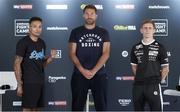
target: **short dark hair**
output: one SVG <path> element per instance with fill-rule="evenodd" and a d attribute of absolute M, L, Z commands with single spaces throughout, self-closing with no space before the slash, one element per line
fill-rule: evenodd
<path fill-rule="evenodd" d="M 83 14 L 84 13 L 86 9 L 94 9 L 95 11 L 95 13 L 97 13 L 97 9 L 94 5 L 90 4 L 88 5 L 86 5 L 83 10 Z"/>
<path fill-rule="evenodd" d="M 29 21 L 29 25 L 30 24 L 34 21 L 38 21 L 42 22 L 42 19 L 39 17 L 31 17 Z"/>
<path fill-rule="evenodd" d="M 142 29 L 143 25 L 149 23 L 153 25 L 154 29 L 156 28 L 155 25 L 154 21 L 151 20 L 153 19 L 147 19 L 143 21 L 142 20 L 141 27 Z"/>

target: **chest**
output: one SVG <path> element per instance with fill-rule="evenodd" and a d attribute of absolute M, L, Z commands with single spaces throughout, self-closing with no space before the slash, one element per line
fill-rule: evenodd
<path fill-rule="evenodd" d="M 149 61 L 154 62 L 158 61 L 158 59 L 160 52 L 159 46 L 153 45 L 149 45 L 147 46 L 143 46 L 140 48 L 135 50 L 134 52 L 137 59 L 138 63 L 141 63 L 145 61 L 145 62 Z"/>
<path fill-rule="evenodd" d="M 27 44 L 26 53 L 26 57 L 28 57 L 30 59 L 35 59 L 36 60 L 43 59 L 45 55 L 45 46 L 41 43 L 37 42 L 39 43 L 31 43 Z"/>
<path fill-rule="evenodd" d="M 103 43 L 103 35 L 96 33 L 85 33 L 83 34 L 77 35 L 77 40 L 78 44 L 77 42 L 79 48 L 97 48 L 102 47 Z"/>

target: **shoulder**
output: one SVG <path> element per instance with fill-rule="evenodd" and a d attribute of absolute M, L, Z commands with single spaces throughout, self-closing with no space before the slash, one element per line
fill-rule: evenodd
<path fill-rule="evenodd" d="M 159 47 L 159 48 L 163 48 L 164 49 L 165 48 L 164 45 L 157 41 L 155 41 L 154 44 L 155 45 Z"/>
<path fill-rule="evenodd" d="M 40 38 L 39 37 L 39 42 L 45 46 L 46 45 L 44 40 Z"/>
<path fill-rule="evenodd" d="M 29 37 L 27 36 L 26 36 L 22 38 L 18 41 L 18 44 L 22 44 L 25 43 L 23 44 L 27 43 Z"/>
<path fill-rule="evenodd" d="M 45 43 L 43 39 L 39 38 L 39 41 Z"/>
<path fill-rule="evenodd" d="M 135 45 L 133 45 L 132 49 L 137 49 L 137 50 L 141 48 L 143 48 L 143 44 L 140 42 L 136 43 Z"/>
<path fill-rule="evenodd" d="M 83 27 L 85 26 L 81 26 L 77 27 L 71 30 L 74 31 L 80 31 L 86 28 Z"/>
<path fill-rule="evenodd" d="M 98 26 L 96 26 L 96 29 L 101 31 L 104 32 L 108 32 L 105 28 Z"/>

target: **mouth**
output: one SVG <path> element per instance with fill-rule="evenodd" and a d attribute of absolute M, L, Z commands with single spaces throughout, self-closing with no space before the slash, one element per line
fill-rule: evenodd
<path fill-rule="evenodd" d="M 91 18 L 86 19 L 89 21 L 90 19 L 92 21 L 94 19 Z"/>

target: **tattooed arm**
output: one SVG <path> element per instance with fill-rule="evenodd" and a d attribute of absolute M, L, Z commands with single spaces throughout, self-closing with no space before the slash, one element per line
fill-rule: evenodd
<path fill-rule="evenodd" d="M 17 94 L 18 96 L 22 96 L 23 91 L 22 90 L 22 83 L 23 85 L 22 76 L 21 63 L 22 63 L 23 57 L 16 55 L 14 63 L 14 67 L 15 75 L 17 82 Z"/>

